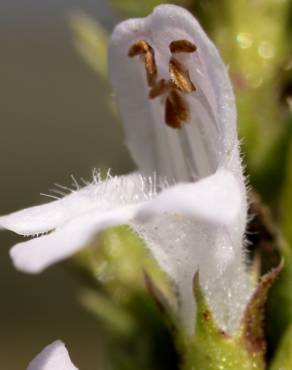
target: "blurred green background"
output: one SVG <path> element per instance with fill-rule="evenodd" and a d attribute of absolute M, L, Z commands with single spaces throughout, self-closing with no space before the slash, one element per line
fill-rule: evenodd
<path fill-rule="evenodd" d="M 108 114 L 104 103 L 110 92 L 78 56 L 72 45 L 72 35 L 66 17 L 72 9 L 80 8 L 97 18 L 110 30 L 117 20 L 106 0 L 58 0 L 42 1 L 0 0 L 1 85 L 0 90 L 0 151 L 0 195 L 0 215 L 47 200 L 37 194 L 48 191 L 55 181 L 68 186 L 71 182 L 70 174 L 90 180 L 92 168 L 101 166 L 112 167 L 114 172 L 121 173 L 133 167 L 123 143 L 121 129 Z M 18 238 L 10 233 L 2 232 L 0 238 L 0 367 L 4 370 L 25 369 L 29 361 L 46 345 L 58 338 L 63 339 L 70 349 L 72 357 L 81 369 L 92 369 L 98 355 L 99 346 L 96 321 L 77 304 L 76 297 L 79 287 L 70 275 L 57 265 L 39 276 L 31 276 L 16 272 L 11 265 L 8 255 L 9 248 Z"/>

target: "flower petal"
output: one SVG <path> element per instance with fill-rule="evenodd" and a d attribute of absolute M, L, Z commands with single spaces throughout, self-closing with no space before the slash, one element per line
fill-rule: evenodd
<path fill-rule="evenodd" d="M 230 157 L 238 161 L 238 146 L 236 128 L 236 118 L 234 98 L 227 72 L 216 48 L 206 35 L 197 21 L 189 12 L 180 7 L 172 5 L 162 5 L 155 8 L 152 14 L 143 19 L 133 19 L 123 22 L 116 27 L 111 38 L 109 56 L 109 67 L 111 80 L 124 123 L 127 144 L 132 155 L 143 173 L 150 174 L 155 170 L 160 175 L 178 181 L 187 181 L 213 174 L 220 164 L 228 162 Z M 167 93 L 164 88 L 160 97 L 149 99 L 150 86 L 147 76 L 143 54 L 129 58 L 128 54 L 131 47 L 141 40 L 151 46 L 155 61 L 157 71 L 156 90 L 162 86 L 161 79 L 168 81 L 171 75 L 176 75 L 178 70 L 183 81 L 192 82 L 197 90 L 191 88 L 185 93 L 175 90 L 184 102 L 184 106 L 189 106 L 189 121 L 181 124 L 181 128 L 172 128 L 167 125 L 164 116 Z M 176 40 L 186 40 L 198 48 L 193 52 L 172 53 L 169 45 Z M 171 71 L 169 65 L 171 58 L 175 58 L 177 68 Z M 171 101 L 167 98 L 168 106 Z"/>
<path fill-rule="evenodd" d="M 176 215 L 180 214 L 184 217 L 192 218 L 198 221 L 205 220 L 209 223 L 216 223 L 222 225 L 230 223 L 241 213 L 241 200 L 236 181 L 230 173 L 223 170 L 194 184 L 179 184 L 163 191 L 155 199 L 117 208 L 109 211 L 95 210 L 74 218 L 50 234 L 24 242 L 19 243 L 12 248 L 10 254 L 17 269 L 27 272 L 34 273 L 40 272 L 48 266 L 69 257 L 94 239 L 98 232 L 112 226 L 128 223 L 134 219 L 144 222 L 155 215 L 165 216 L 165 214 Z M 242 228 L 236 228 L 242 232 Z"/>
<path fill-rule="evenodd" d="M 95 185 L 90 185 L 78 191 L 76 191 L 58 200 L 41 205 L 32 207 L 4 216 L 0 216 L 0 225 L 4 228 L 8 229 L 22 235 L 32 235 L 50 231 L 61 225 L 71 218 L 92 209 L 96 203 L 95 200 L 95 194 L 100 184 Z"/>
<path fill-rule="evenodd" d="M 58 200 L 42 205 L 29 208 L 15 212 L 5 216 L 0 216 L 0 223 L 1 229 L 7 229 L 19 234 L 24 235 L 28 235 L 41 233 L 46 232 L 53 229 L 59 225 L 64 219 L 64 209 L 62 206 L 62 201 Z"/>
<path fill-rule="evenodd" d="M 244 306 L 249 296 L 250 287 L 244 265 L 243 237 L 246 221 L 245 213 L 246 201 L 240 185 L 232 173 L 225 170 L 220 170 L 216 173 L 193 184 L 178 184 L 165 190 L 154 199 L 142 205 L 138 211 L 132 227 L 142 236 L 151 252 L 162 268 L 175 283 L 181 305 L 178 313 L 188 332 L 192 332 L 194 327 L 195 307 L 192 285 L 195 272 L 199 270 L 202 284 L 209 302 L 214 312 L 215 317 L 222 328 L 232 331 L 237 327 Z"/>
<path fill-rule="evenodd" d="M 11 256 L 16 267 L 20 270 L 31 273 L 40 272 L 48 266 L 69 257 L 74 253 L 91 242 L 101 230 L 117 225 L 128 224 L 144 239 L 149 249 L 162 268 L 175 283 L 178 289 L 181 305 L 179 313 L 186 326 L 192 330 L 194 321 L 195 304 L 192 291 L 192 281 L 195 271 L 199 268 L 202 285 L 206 291 L 215 314 L 222 327 L 234 328 L 247 293 L 238 296 L 238 292 L 248 292 L 248 286 L 244 268 L 242 244 L 246 217 L 246 201 L 240 185 L 232 173 L 222 169 L 214 174 L 195 183 L 178 184 L 164 190 L 158 196 L 142 200 L 134 204 L 119 206 L 110 210 L 94 210 L 74 218 L 50 234 L 18 244 L 11 251 Z M 226 303 L 218 311 L 223 299 Z"/>
<path fill-rule="evenodd" d="M 103 181 L 95 178 L 93 183 L 78 190 L 76 190 L 60 199 L 46 204 L 29 208 L 4 216 L 0 217 L 0 228 L 5 228 L 22 235 L 33 235 L 47 232 L 61 226 L 71 219 L 96 209 L 100 211 L 105 211 L 116 207 L 120 205 L 130 204 L 134 202 L 144 200 L 155 194 L 155 190 L 149 182 L 138 173 L 135 173 L 124 176 L 109 177 Z"/>
<path fill-rule="evenodd" d="M 49 234 L 23 242 L 16 244 L 10 251 L 10 255 L 16 268 L 21 271 L 32 273 L 36 273 L 40 272 L 50 265 L 65 259 L 69 257 L 86 245 L 101 231 L 109 227 L 126 223 L 133 217 L 137 205 L 127 206 L 111 211 L 102 212 L 98 211 L 93 211 L 75 218 L 67 223 L 62 227 Z"/>
<path fill-rule="evenodd" d="M 232 173 L 225 170 L 219 170 L 214 174 L 194 183 L 183 183 L 175 185 L 163 191 L 154 199 L 146 203 L 141 208 L 138 216 L 141 220 L 153 217 L 158 215 L 162 216 L 166 213 L 173 213 L 179 216 L 180 214 L 194 220 L 202 220 L 219 225 L 229 225 L 244 215 L 244 209 L 245 199 L 242 195 L 238 182 L 234 177 Z M 242 225 L 240 229 L 242 232 L 246 221 L 244 216 L 241 221 Z"/>
<path fill-rule="evenodd" d="M 62 341 L 59 340 L 52 343 L 43 349 L 41 353 L 40 353 L 32 360 L 28 366 L 27 370 L 78 370 L 73 364 L 70 359 L 67 349 Z"/>

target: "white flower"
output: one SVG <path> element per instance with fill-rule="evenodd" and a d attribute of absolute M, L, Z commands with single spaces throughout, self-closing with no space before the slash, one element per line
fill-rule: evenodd
<path fill-rule="evenodd" d="M 70 359 L 68 352 L 63 342 L 57 340 L 46 347 L 32 360 L 28 366 L 27 370 L 78 370 L 73 364 Z"/>
<path fill-rule="evenodd" d="M 51 264 L 68 257 L 92 241 L 101 230 L 114 225 L 128 224 L 145 240 L 150 251 L 176 285 L 180 302 L 178 312 L 187 329 L 192 332 L 195 313 L 195 304 L 192 291 L 192 278 L 199 268 L 201 282 L 216 318 L 223 329 L 234 331 L 238 325 L 241 313 L 249 296 L 250 287 L 244 265 L 244 252 L 243 245 L 247 214 L 246 193 L 239 154 L 234 97 L 226 70 L 216 49 L 191 14 L 179 7 L 171 5 L 162 5 L 146 18 L 125 21 L 116 27 L 111 38 L 109 57 L 111 79 L 125 126 L 126 143 L 141 173 L 118 177 L 110 177 L 102 183 L 95 177 L 93 183 L 53 202 L 14 213 L 0 218 L 0 225 L 23 235 L 28 235 L 51 232 L 47 235 L 17 244 L 11 251 L 13 262 L 18 269 L 28 272 L 39 272 Z"/>

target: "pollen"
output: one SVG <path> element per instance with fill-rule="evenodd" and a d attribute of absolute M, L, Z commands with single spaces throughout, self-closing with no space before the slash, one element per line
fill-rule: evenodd
<path fill-rule="evenodd" d="M 128 52 L 128 56 L 131 57 L 140 56 L 138 55 L 144 56 L 144 62 L 146 73 L 147 80 L 149 87 L 151 87 L 155 85 L 157 77 L 157 68 L 155 58 L 155 53 L 152 47 L 144 40 L 139 40 L 131 46 Z"/>
<path fill-rule="evenodd" d="M 196 51 L 197 49 L 196 45 L 187 40 L 181 39 L 183 40 L 177 40 L 173 41 L 169 44 L 169 48 L 172 54 L 173 53 L 181 53 L 183 52 L 188 53 L 192 53 Z"/>

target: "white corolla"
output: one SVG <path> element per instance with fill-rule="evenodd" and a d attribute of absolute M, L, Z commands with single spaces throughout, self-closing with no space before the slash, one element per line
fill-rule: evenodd
<path fill-rule="evenodd" d="M 42 234 L 37 238 L 19 243 L 12 248 L 11 256 L 17 269 L 35 274 L 53 263 L 63 260 L 90 243 L 101 230 L 116 225 L 127 224 L 144 239 L 151 253 L 176 287 L 179 297 L 176 313 L 190 333 L 194 329 L 195 306 L 192 290 L 192 282 L 195 272 L 199 270 L 201 283 L 215 317 L 222 328 L 232 332 L 238 327 L 243 308 L 249 297 L 251 289 L 244 261 L 244 236 L 247 219 L 246 191 L 239 152 L 236 124 L 236 113 L 234 97 L 226 69 L 216 49 L 192 15 L 182 8 L 171 5 L 160 5 L 147 18 L 126 20 L 116 27 L 110 40 L 109 59 L 110 77 L 124 124 L 126 143 L 138 167 L 138 172 L 126 176 L 110 177 L 101 182 L 95 175 L 93 182 L 82 188 L 76 188 L 68 195 L 47 204 L 26 209 L 0 218 L 0 225 L 22 235 Z"/>
<path fill-rule="evenodd" d="M 63 342 L 58 340 L 52 343 L 43 349 L 41 353 L 38 354 L 30 363 L 27 368 L 27 370 L 78 370 L 73 364 L 70 359 L 68 352 Z"/>

